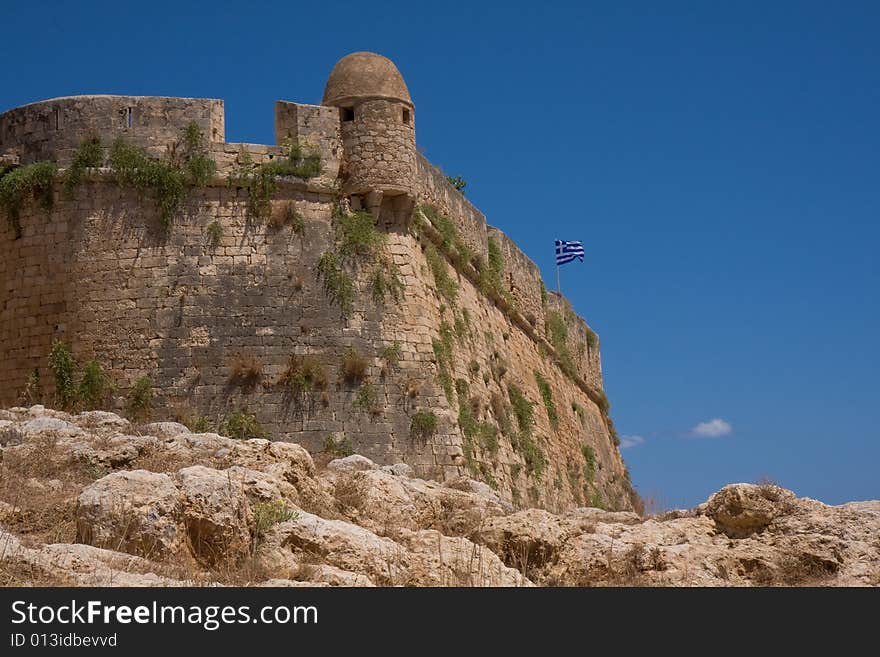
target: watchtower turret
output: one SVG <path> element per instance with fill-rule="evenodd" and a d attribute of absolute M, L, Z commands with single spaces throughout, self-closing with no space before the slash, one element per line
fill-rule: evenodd
<path fill-rule="evenodd" d="M 394 63 L 380 55 L 368 52 L 355 52 L 344 57 L 336 63 L 327 81 L 322 104 L 339 108 L 344 156 L 342 176 L 343 194 L 350 196 L 353 207 L 365 206 L 377 217 L 388 223 L 403 223 L 410 216 L 414 200 L 414 179 L 416 171 L 416 154 L 414 120 L 414 106 L 403 78 Z"/>

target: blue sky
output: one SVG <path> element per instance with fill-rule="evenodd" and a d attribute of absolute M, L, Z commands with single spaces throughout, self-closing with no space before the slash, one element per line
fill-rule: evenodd
<path fill-rule="evenodd" d="M 553 239 L 582 239 L 588 260 L 562 268 L 563 291 L 601 336 L 607 390 L 620 434 L 642 438 L 623 452 L 638 490 L 665 506 L 693 505 L 727 482 L 770 478 L 802 494 L 832 503 L 880 497 L 878 406 L 878 239 L 880 235 L 880 4 L 867 2 L 417 3 L 208 3 L 13 3 L 4 10 L 0 110 L 49 97 L 82 93 L 206 96 L 226 99 L 227 140 L 271 143 L 275 99 L 319 103 L 326 77 L 337 58 L 356 50 L 379 51 L 398 63 L 416 103 L 417 141 L 433 162 L 468 181 L 468 196 L 540 265 L 550 288 L 554 284 Z"/>

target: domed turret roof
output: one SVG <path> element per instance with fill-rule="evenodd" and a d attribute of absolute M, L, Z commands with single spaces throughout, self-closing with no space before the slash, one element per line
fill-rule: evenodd
<path fill-rule="evenodd" d="M 399 71 L 391 60 L 375 53 L 367 52 L 355 52 L 344 57 L 337 62 L 331 72 L 325 88 L 322 104 L 332 106 L 344 106 L 355 100 L 369 98 L 382 98 L 400 101 L 409 105 L 413 105 L 406 85 Z"/>

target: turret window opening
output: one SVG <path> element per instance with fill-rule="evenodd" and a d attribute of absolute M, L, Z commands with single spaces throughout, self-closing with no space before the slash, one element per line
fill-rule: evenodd
<path fill-rule="evenodd" d="M 411 113 L 409 109 L 404 108 L 402 111 L 402 115 L 403 123 L 409 125 L 411 122 Z"/>
<path fill-rule="evenodd" d="M 349 122 L 354 120 L 354 107 L 342 107 L 341 110 L 341 117 L 343 122 Z"/>

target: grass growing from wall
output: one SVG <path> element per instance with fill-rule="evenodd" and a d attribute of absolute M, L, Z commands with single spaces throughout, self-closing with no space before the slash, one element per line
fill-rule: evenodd
<path fill-rule="evenodd" d="M 211 248 L 216 248 L 220 245 L 223 235 L 223 229 L 221 223 L 215 220 L 208 225 L 206 229 L 206 237 Z"/>
<path fill-rule="evenodd" d="M 201 130 L 194 122 L 184 129 L 180 138 L 169 146 L 167 158 L 163 160 L 155 159 L 144 149 L 128 142 L 122 137 L 115 139 L 110 150 L 110 163 L 120 184 L 132 187 L 143 193 L 151 194 L 155 198 L 160 214 L 163 230 L 167 233 L 170 229 L 173 219 L 186 197 L 190 187 L 206 185 L 212 178 L 217 166 L 207 153 L 207 145 Z"/>
<path fill-rule="evenodd" d="M 104 157 L 104 151 L 99 137 L 92 137 L 83 141 L 78 148 L 69 167 L 65 173 L 63 183 L 66 196 L 71 197 L 81 182 L 86 170 L 90 168 L 98 168 L 103 165 Z"/>
<path fill-rule="evenodd" d="M 16 238 L 21 237 L 22 231 L 20 221 L 21 212 L 24 206 L 31 201 L 35 201 L 45 210 L 51 210 L 54 204 L 53 184 L 58 168 L 54 162 L 42 161 L 9 170 L 0 179 L 0 206 L 15 234 Z"/>
<path fill-rule="evenodd" d="M 239 152 L 237 170 L 227 179 L 227 186 L 248 189 L 248 216 L 262 220 L 267 219 L 271 213 L 271 202 L 278 190 L 278 178 L 291 176 L 303 179 L 309 179 L 321 175 L 321 158 L 319 149 L 314 146 L 288 140 L 281 145 L 282 155 L 254 167 L 250 153 L 243 148 Z"/>
<path fill-rule="evenodd" d="M 415 438 L 426 440 L 436 433 L 438 422 L 437 416 L 432 411 L 419 411 L 412 416 L 410 427 L 410 437 Z"/>
<path fill-rule="evenodd" d="M 289 358 L 287 368 L 278 382 L 290 389 L 291 393 L 297 396 L 326 388 L 328 384 L 327 375 L 322 365 L 312 356 L 304 356 L 294 355 Z"/>
<path fill-rule="evenodd" d="M 387 235 L 377 227 L 375 218 L 367 211 L 360 210 L 350 213 L 338 212 L 334 213 L 334 225 L 338 251 L 343 258 L 357 260 L 363 258 L 374 258 L 387 240 Z"/>
<path fill-rule="evenodd" d="M 455 304 L 458 292 L 458 284 L 450 275 L 448 266 L 444 258 L 433 244 L 428 244 L 425 249 L 425 256 L 429 267 L 435 282 L 435 287 L 440 296 L 444 298 L 451 304 Z"/>
<path fill-rule="evenodd" d="M 552 391 L 549 384 L 539 372 L 535 370 L 534 374 L 548 417 L 549 422 L 554 429 L 558 428 L 559 420 L 556 408 L 552 396 Z"/>
<path fill-rule="evenodd" d="M 333 213 L 335 247 L 323 255 L 318 264 L 318 275 L 331 302 L 339 303 L 344 318 L 351 317 L 356 292 L 354 278 L 346 269 L 357 269 L 366 264 L 374 265 L 368 280 L 368 287 L 372 299 L 377 306 L 384 305 L 388 300 L 399 301 L 402 296 L 404 285 L 396 265 L 383 255 L 382 250 L 387 241 L 387 234 L 379 229 L 372 214 L 362 211 L 347 213 L 338 208 Z"/>
<path fill-rule="evenodd" d="M 317 275 L 323 286 L 324 291 L 331 302 L 339 306 L 343 317 L 350 317 L 353 311 L 355 292 L 355 286 L 352 276 L 344 270 L 338 256 L 333 251 L 327 251 L 322 255 L 317 264 Z"/>
<path fill-rule="evenodd" d="M 349 347 L 343 356 L 341 364 L 341 370 L 344 381 L 349 384 L 359 384 L 365 380 L 369 364 L 368 360 L 360 355 L 358 351 L 353 347 Z"/>
<path fill-rule="evenodd" d="M 396 267 L 388 268 L 386 263 L 380 263 L 374 270 L 370 276 L 369 285 L 371 296 L 376 305 L 381 305 L 385 304 L 387 299 L 397 302 L 401 299 L 405 286 L 401 280 Z"/>
<path fill-rule="evenodd" d="M 432 345 L 438 370 L 438 379 L 450 405 L 454 403 L 454 388 L 452 375 L 453 365 L 454 333 L 447 323 L 443 322 L 440 327 L 440 338 L 433 340 Z"/>
<path fill-rule="evenodd" d="M 583 445 L 581 448 L 585 463 L 584 468 L 584 476 L 587 482 L 593 483 L 596 471 L 596 456 L 595 451 L 590 445 Z"/>
<path fill-rule="evenodd" d="M 568 328 L 562 315 L 556 311 L 551 311 L 546 313 L 545 318 L 546 330 L 551 343 L 557 355 L 561 369 L 570 377 L 577 378 L 577 375 L 572 356 L 568 347 Z"/>
<path fill-rule="evenodd" d="M 354 407 L 366 412 L 375 413 L 379 411 L 378 402 L 378 395 L 375 386 L 368 381 L 362 384 L 355 396 L 353 403 Z"/>
<path fill-rule="evenodd" d="M 383 359 L 389 367 L 395 367 L 401 359 L 402 353 L 402 346 L 399 341 L 395 341 L 390 345 L 386 346 L 383 350 L 381 355 Z"/>
<path fill-rule="evenodd" d="M 540 479 L 547 465 L 546 456 L 533 435 L 534 419 L 534 405 L 528 401 L 517 386 L 510 384 L 508 388 L 508 394 L 518 429 L 517 433 L 511 440 L 512 446 L 523 458 L 528 473 L 536 478 Z"/>

